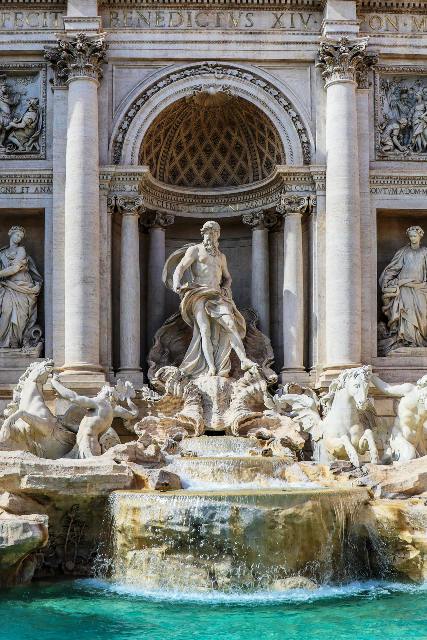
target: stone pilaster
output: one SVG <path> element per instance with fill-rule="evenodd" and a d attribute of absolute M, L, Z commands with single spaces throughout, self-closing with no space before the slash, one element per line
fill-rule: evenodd
<path fill-rule="evenodd" d="M 120 368 L 119 373 L 134 382 L 142 382 L 142 376 L 140 364 L 141 342 L 140 328 L 141 322 L 140 273 L 139 248 L 139 216 L 145 211 L 142 198 L 138 196 L 118 196 L 116 201 L 117 208 L 122 217 L 121 238 L 120 287 Z"/>
<path fill-rule="evenodd" d="M 367 55 L 367 39 L 350 39 L 342 37 L 338 40 L 325 40 L 321 43 L 317 67 L 321 69 L 327 92 L 326 145 L 327 166 L 326 179 L 326 324 L 325 332 L 326 346 L 326 368 L 332 370 L 359 365 L 361 357 L 361 249 L 360 224 L 359 167 L 356 92 L 358 76 L 372 63 L 372 57 Z"/>
<path fill-rule="evenodd" d="M 312 204 L 310 197 L 293 194 L 283 194 L 277 210 L 284 218 L 284 229 L 283 233 L 284 241 L 283 292 L 283 364 L 282 377 L 284 376 L 304 373 L 304 306 L 303 259 L 302 224 L 302 216 L 311 210 Z"/>
<path fill-rule="evenodd" d="M 65 198 L 65 358 L 64 369 L 71 373 L 91 373 L 100 371 L 99 339 L 100 325 L 99 302 L 100 298 L 99 195 L 98 112 L 97 86 L 102 75 L 101 66 L 106 56 L 106 44 L 102 35 L 88 36 L 82 32 L 70 38 L 59 39 L 56 46 L 46 49 L 45 56 L 54 66 L 58 80 L 66 83 L 68 87 L 68 109 Z"/>
<path fill-rule="evenodd" d="M 151 349 L 156 331 L 161 327 L 165 319 L 165 301 L 166 289 L 162 281 L 162 273 L 166 258 L 165 239 L 165 233 L 166 227 L 174 224 L 174 215 L 162 212 L 150 212 L 144 220 L 144 224 L 149 230 L 148 271 L 148 277 L 147 298 L 148 302 L 147 315 L 147 352 Z"/>
<path fill-rule="evenodd" d="M 251 280 L 251 305 L 258 315 L 260 329 L 265 335 L 270 336 L 270 289 L 269 266 L 269 230 L 277 221 L 277 217 L 274 213 L 264 212 L 255 212 L 242 215 L 243 223 L 249 225 L 252 229 Z"/>

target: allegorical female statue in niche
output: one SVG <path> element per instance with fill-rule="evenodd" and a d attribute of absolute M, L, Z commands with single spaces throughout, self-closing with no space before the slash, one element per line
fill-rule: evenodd
<path fill-rule="evenodd" d="M 427 347 L 427 247 L 419 246 L 425 231 L 419 226 L 410 226 L 406 232 L 409 240 L 408 244 L 397 252 L 390 263 L 384 270 L 380 277 L 379 283 L 382 289 L 383 311 L 388 320 L 387 327 L 389 332 L 380 339 L 380 351 L 385 354 L 398 347 Z"/>
<path fill-rule="evenodd" d="M 12 226 L 8 233 L 10 239 L 9 245 L 0 249 L 0 348 L 31 348 L 40 342 L 41 330 L 36 326 L 37 316 L 37 300 L 42 284 L 42 277 L 38 271 L 32 258 L 28 256 L 22 242 L 25 236 L 25 228 L 18 226 Z"/>

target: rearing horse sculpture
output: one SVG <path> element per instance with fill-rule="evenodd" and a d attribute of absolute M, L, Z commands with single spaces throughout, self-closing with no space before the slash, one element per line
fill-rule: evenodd
<path fill-rule="evenodd" d="M 375 423 L 375 411 L 368 398 L 369 386 L 373 371 L 369 365 L 356 368 L 345 370 L 331 384 L 329 390 L 320 400 L 320 405 L 311 394 L 290 394 L 276 395 L 275 400 L 283 409 L 288 404 L 291 408 L 291 417 L 300 422 L 305 430 L 311 433 L 314 444 L 314 457 L 318 462 L 327 463 L 334 459 L 349 459 L 355 467 L 360 467 L 359 455 L 369 450 L 371 462 L 375 464 L 379 463 L 378 452 L 371 426 Z"/>
<path fill-rule="evenodd" d="M 52 360 L 44 360 L 44 361 L 32 363 L 21 377 L 14 391 L 13 399 L 6 409 L 8 415 L 0 429 L 0 449 L 28 451 L 40 457 L 55 459 L 62 457 L 74 446 L 76 435 L 70 428 L 65 427 L 46 405 L 43 395 L 43 386 L 52 372 L 54 364 Z"/>

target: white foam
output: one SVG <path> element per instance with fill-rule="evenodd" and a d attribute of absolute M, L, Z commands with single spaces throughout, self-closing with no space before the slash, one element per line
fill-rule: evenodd
<path fill-rule="evenodd" d="M 149 590 L 129 584 L 116 583 L 92 579 L 77 580 L 76 583 L 95 589 L 148 600 L 172 602 L 196 602 L 202 604 L 216 604 L 220 603 L 238 605 L 258 604 L 263 605 L 271 605 L 285 603 L 306 603 L 330 599 L 335 600 L 361 596 L 374 598 L 398 592 L 411 593 L 427 592 L 427 582 L 421 585 L 408 584 L 382 581 L 357 581 L 344 585 L 324 585 L 315 590 L 296 589 L 283 591 L 270 591 L 264 590 L 248 593 L 235 591 L 226 593 L 214 590 L 206 592 L 181 592 L 170 590 Z"/>

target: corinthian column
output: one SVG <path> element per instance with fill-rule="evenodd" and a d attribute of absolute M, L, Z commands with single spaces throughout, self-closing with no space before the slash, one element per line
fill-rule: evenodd
<path fill-rule="evenodd" d="M 284 256 L 283 279 L 283 375 L 304 372 L 304 296 L 303 271 L 302 215 L 309 211 L 312 205 L 310 197 L 290 194 L 282 196 L 281 202 L 277 210 L 284 218 Z"/>
<path fill-rule="evenodd" d="M 321 43 L 318 64 L 321 69 L 327 92 L 326 141 L 327 170 L 326 175 L 326 338 L 326 365 L 329 369 L 353 366 L 360 363 L 361 355 L 361 253 L 360 230 L 359 167 L 356 97 L 357 75 L 371 63 L 371 57 L 366 55 L 367 39 L 350 40 L 343 37 L 338 40 L 326 40 Z"/>
<path fill-rule="evenodd" d="M 165 231 L 166 227 L 173 224 L 174 220 L 174 215 L 160 212 L 152 212 L 143 223 L 149 228 L 148 274 L 147 298 L 148 302 L 147 309 L 147 339 L 148 351 L 152 348 L 155 332 L 161 327 L 165 319 L 165 300 L 166 289 L 162 280 L 162 273 L 166 258 L 165 239 Z"/>
<path fill-rule="evenodd" d="M 251 305 L 258 315 L 258 322 L 260 330 L 266 335 L 270 336 L 270 290 L 269 267 L 269 233 L 268 229 L 274 225 L 277 221 L 277 215 L 267 212 L 255 212 L 242 215 L 243 223 L 249 225 L 252 229 L 252 248 L 251 271 Z"/>
<path fill-rule="evenodd" d="M 68 111 L 66 165 L 65 206 L 65 369 L 71 372 L 100 372 L 99 357 L 99 330 L 100 324 L 99 297 L 100 293 L 99 204 L 98 110 L 98 100 L 97 93 L 102 64 L 106 54 L 106 45 L 101 35 L 90 36 L 80 33 L 69 39 L 59 40 L 55 47 L 46 49 L 45 56 L 56 68 L 57 76 L 68 84 Z"/>
<path fill-rule="evenodd" d="M 116 201 L 118 210 L 122 215 L 121 240 L 120 287 L 120 374 L 124 375 L 133 382 L 142 382 L 140 362 L 141 343 L 140 326 L 140 311 L 141 307 L 140 290 L 139 232 L 139 216 L 144 211 L 142 198 L 138 196 L 119 196 Z"/>

